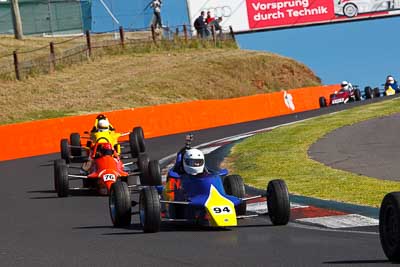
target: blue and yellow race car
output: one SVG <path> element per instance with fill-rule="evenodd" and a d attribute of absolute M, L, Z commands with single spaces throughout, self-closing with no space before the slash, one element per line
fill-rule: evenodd
<path fill-rule="evenodd" d="M 159 232 L 162 222 L 184 222 L 213 227 L 233 227 L 238 225 L 238 219 L 242 219 L 257 216 L 259 214 L 246 214 L 246 201 L 267 197 L 268 216 L 274 225 L 286 225 L 290 217 L 290 206 L 288 189 L 284 181 L 280 179 L 269 181 L 265 194 L 250 197 L 246 196 L 243 180 L 239 175 L 228 175 L 228 170 L 213 171 L 206 169 L 203 174 L 194 176 L 186 173 L 177 173 L 175 167 L 168 171 L 167 185 L 163 186 L 144 186 L 129 187 L 126 183 L 118 181 L 112 185 L 109 200 L 109 208 L 113 225 L 118 227 L 131 225 L 132 208 L 138 204 L 140 221 L 144 232 Z M 131 200 L 131 193 L 139 194 L 139 203 Z"/>

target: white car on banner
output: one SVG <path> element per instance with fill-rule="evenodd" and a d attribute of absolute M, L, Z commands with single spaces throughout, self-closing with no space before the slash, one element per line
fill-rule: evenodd
<path fill-rule="evenodd" d="M 350 18 L 362 13 L 369 13 L 385 11 L 389 11 L 394 9 L 398 9 L 400 6 L 399 0 L 334 0 L 335 4 L 335 13 L 338 15 L 342 15 Z"/>

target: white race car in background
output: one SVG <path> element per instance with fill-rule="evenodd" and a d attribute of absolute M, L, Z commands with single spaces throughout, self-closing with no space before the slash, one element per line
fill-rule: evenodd
<path fill-rule="evenodd" d="M 394 9 L 398 9 L 400 6 L 400 0 L 334 0 L 335 6 L 335 14 L 345 16 L 350 18 L 356 16 L 361 13 L 369 13 L 381 11 L 388 11 Z"/>

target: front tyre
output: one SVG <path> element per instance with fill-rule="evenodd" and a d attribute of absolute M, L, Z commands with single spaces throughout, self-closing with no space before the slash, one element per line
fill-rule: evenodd
<path fill-rule="evenodd" d="M 290 216 L 290 206 L 289 195 L 287 187 L 285 182 L 281 179 L 277 179 L 269 182 L 267 188 L 267 199 L 268 213 L 271 220 L 274 225 L 285 225 L 289 222 Z"/>
<path fill-rule="evenodd" d="M 157 186 L 162 184 L 162 180 L 160 168 L 158 160 L 151 160 L 148 165 L 148 170 L 147 174 L 146 181 L 145 180 L 146 185 Z"/>
<path fill-rule="evenodd" d="M 373 97 L 373 92 L 371 87 L 370 86 L 366 86 L 364 90 L 366 99 L 372 99 Z"/>
<path fill-rule="evenodd" d="M 381 244 L 385 254 L 390 261 L 396 262 L 400 262 L 400 192 L 391 192 L 386 195 L 383 200 L 381 204 L 379 218 L 379 228 L 380 238 Z"/>
<path fill-rule="evenodd" d="M 152 233 L 160 231 L 161 222 L 160 209 L 160 201 L 159 197 L 158 192 L 155 187 L 146 187 L 141 190 L 140 194 L 139 207 L 140 221 L 142 226 L 145 233 Z"/>
<path fill-rule="evenodd" d="M 61 161 L 57 161 L 54 163 L 55 167 L 55 187 L 58 197 L 67 197 L 69 193 L 69 185 L 68 172 L 68 168 L 66 164 L 63 160 L 59 160 Z"/>
<path fill-rule="evenodd" d="M 327 105 L 326 98 L 322 96 L 319 98 L 319 102 L 320 108 L 326 107 Z"/>
<path fill-rule="evenodd" d="M 245 196 L 245 188 L 242 177 L 238 175 L 229 175 L 224 178 L 223 184 L 226 194 L 234 196 L 238 198 L 244 198 Z M 235 207 L 237 216 L 238 215 L 245 215 L 247 207 L 246 206 L 246 201 L 241 201 L 243 202 Z"/>
<path fill-rule="evenodd" d="M 112 222 L 115 227 L 122 227 L 129 226 L 131 222 L 131 202 L 129 189 L 126 183 L 121 181 L 116 181 L 111 187 L 109 198 L 109 207 L 110 215 Z"/>

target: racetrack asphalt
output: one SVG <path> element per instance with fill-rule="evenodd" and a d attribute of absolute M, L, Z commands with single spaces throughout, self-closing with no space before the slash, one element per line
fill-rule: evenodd
<path fill-rule="evenodd" d="M 134 216 L 132 225 L 124 229 L 113 228 L 109 216 L 107 197 L 80 195 L 76 195 L 65 198 L 57 198 L 54 191 L 52 160 L 59 158 L 57 154 L 0 162 L 0 169 L 2 185 L 0 189 L 1 202 L 0 227 L 0 266 L 7 266 L 244 266 L 351 266 L 382 265 L 389 264 L 384 255 L 380 246 L 378 234 L 346 231 L 337 231 L 304 226 L 292 223 L 286 226 L 274 227 L 267 218 L 250 219 L 242 223 L 240 227 L 224 230 L 216 230 L 184 226 L 164 225 L 161 232 L 153 234 L 143 234 L 138 225 L 138 218 Z M 273 126 L 343 109 L 368 102 L 331 107 L 298 114 L 234 125 L 209 129 L 195 132 L 195 145 L 225 137 Z M 170 136 L 151 139 L 146 142 L 150 157 L 159 159 L 176 152 L 183 146 L 185 133 Z"/>
<path fill-rule="evenodd" d="M 393 114 L 395 115 L 370 120 L 337 129 L 323 137 L 311 146 L 308 152 L 310 157 L 333 168 L 344 170 L 368 176 L 382 179 L 400 181 L 400 166 L 399 162 L 400 154 L 400 114 Z"/>

